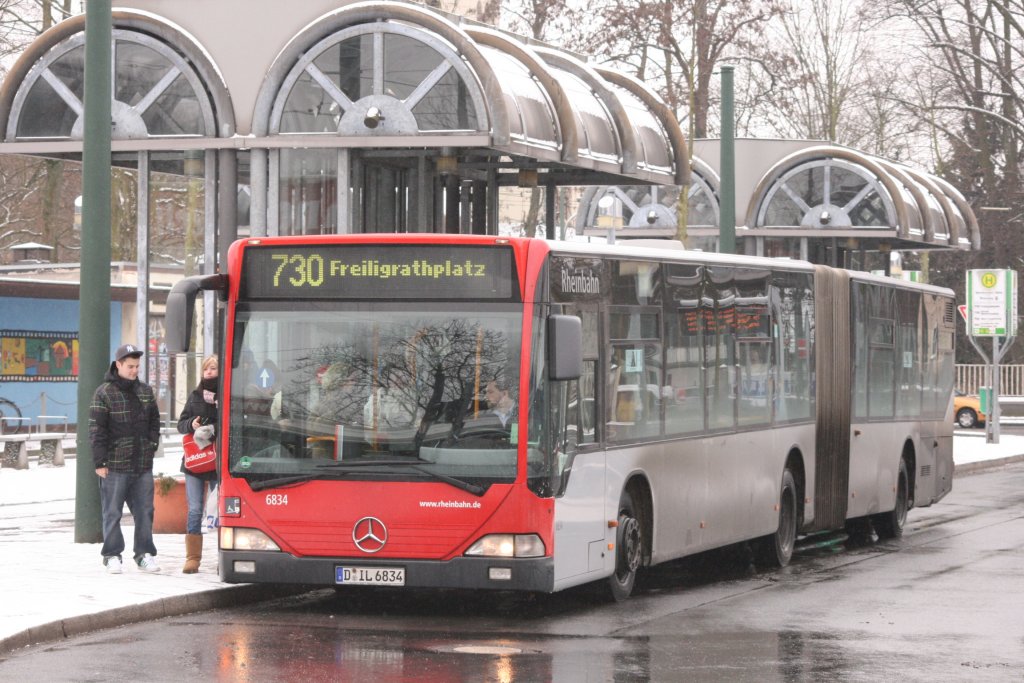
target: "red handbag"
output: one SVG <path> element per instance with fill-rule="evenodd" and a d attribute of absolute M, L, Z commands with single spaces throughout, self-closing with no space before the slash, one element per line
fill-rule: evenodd
<path fill-rule="evenodd" d="M 216 467 L 216 460 L 217 456 L 213 442 L 204 448 L 200 448 L 196 443 L 192 434 L 183 435 L 184 463 L 185 469 L 192 474 L 201 474 L 214 471 Z"/>

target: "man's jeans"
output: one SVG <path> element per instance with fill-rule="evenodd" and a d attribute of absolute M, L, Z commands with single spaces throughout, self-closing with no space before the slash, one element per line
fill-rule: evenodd
<path fill-rule="evenodd" d="M 186 534 L 201 534 L 204 514 L 204 498 L 209 488 L 206 481 L 189 473 L 185 473 L 185 480 L 187 504 L 188 509 L 186 527 Z"/>
<path fill-rule="evenodd" d="M 157 551 L 153 541 L 152 529 L 154 505 L 154 480 L 152 471 L 137 473 L 128 473 L 108 471 L 107 477 L 100 479 L 103 532 L 103 544 L 101 553 L 104 558 L 115 556 L 120 557 L 125 548 L 125 543 L 120 524 L 126 502 L 134 520 L 134 538 L 133 557 L 137 560 L 144 554 L 156 555 Z"/>

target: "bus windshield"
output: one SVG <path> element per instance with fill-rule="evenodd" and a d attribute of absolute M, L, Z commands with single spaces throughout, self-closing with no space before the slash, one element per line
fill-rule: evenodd
<path fill-rule="evenodd" d="M 269 485 L 317 479 L 437 480 L 469 484 L 469 490 L 515 479 L 518 429 L 518 380 L 522 308 L 508 303 L 469 307 L 419 303 L 414 306 L 380 303 L 340 305 L 306 301 L 283 304 L 241 303 L 236 313 L 228 447 L 230 475 Z"/>

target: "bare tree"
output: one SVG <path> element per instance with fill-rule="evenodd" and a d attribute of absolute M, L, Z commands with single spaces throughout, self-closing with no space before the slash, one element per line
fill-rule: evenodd
<path fill-rule="evenodd" d="M 0 0 L 0 77 L 5 73 L 11 60 L 23 51 L 36 36 L 73 13 L 81 10 L 81 2 L 73 0 Z"/>
<path fill-rule="evenodd" d="M 709 112 L 715 98 L 713 76 L 716 66 L 726 59 L 755 66 L 773 58 L 761 35 L 767 23 L 783 9 L 779 0 L 629 0 L 621 3 L 610 3 L 603 8 L 604 28 L 594 34 L 590 48 L 606 59 L 628 67 L 640 78 L 653 85 L 680 116 L 688 116 L 691 139 L 709 135 Z"/>

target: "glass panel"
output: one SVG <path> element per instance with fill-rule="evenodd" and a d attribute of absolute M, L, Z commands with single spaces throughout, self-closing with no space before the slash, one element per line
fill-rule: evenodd
<path fill-rule="evenodd" d="M 796 259 L 800 259 L 800 238 L 764 238 L 764 255 L 767 257 L 776 257 Z"/>
<path fill-rule="evenodd" d="M 483 47 L 482 52 L 500 76 L 503 90 L 506 94 L 506 103 L 509 108 L 510 128 L 514 134 L 522 132 L 528 139 L 543 142 L 554 143 L 554 122 L 552 113 L 545 97 L 539 86 L 522 63 L 495 49 Z M 515 120 L 517 111 L 521 112 L 526 130 L 520 131 Z"/>
<path fill-rule="evenodd" d="M 138 43 L 118 40 L 116 44 L 114 98 L 121 102 L 134 106 L 140 102 L 159 82 L 168 72 L 174 68 L 167 58 L 151 48 Z"/>
<path fill-rule="evenodd" d="M 596 443 L 596 361 L 584 361 L 583 366 L 583 371 L 578 382 L 574 383 L 577 387 L 577 398 L 579 407 L 578 443 L 583 444 Z"/>
<path fill-rule="evenodd" d="M 855 417 L 866 418 L 868 414 L 868 340 L 867 319 L 869 308 L 868 296 L 869 291 L 866 285 L 856 284 L 853 291 L 853 342 L 854 352 L 853 413 Z"/>
<path fill-rule="evenodd" d="M 348 39 L 327 49 L 314 60 L 314 64 L 337 85 L 346 96 L 354 102 L 373 93 L 373 35 L 367 34 Z"/>
<path fill-rule="evenodd" d="M 799 197 L 810 207 L 818 206 L 825 203 L 824 190 L 824 169 L 821 165 L 804 169 L 790 177 L 785 182 L 786 186 Z"/>
<path fill-rule="evenodd" d="M 649 262 L 615 261 L 613 269 L 612 292 L 612 304 L 637 305 L 661 305 L 661 287 L 658 264 Z"/>
<path fill-rule="evenodd" d="M 286 133 L 308 132 L 313 133 L 330 133 L 337 132 L 341 117 L 344 112 L 339 104 L 325 92 L 321 86 L 307 73 L 303 72 L 297 80 L 284 104 L 280 125 L 280 131 Z"/>
<path fill-rule="evenodd" d="M 889 226 L 890 222 L 886 209 L 881 197 L 877 191 L 872 191 L 856 205 L 850 213 L 851 222 L 855 226 Z"/>
<path fill-rule="evenodd" d="M 279 232 L 283 235 L 314 234 L 331 234 L 337 232 L 337 150 L 285 149 L 281 151 L 279 198 Z"/>
<path fill-rule="evenodd" d="M 584 81 L 569 73 L 557 70 L 555 74 L 564 89 L 577 117 L 578 128 L 581 135 L 579 147 L 595 154 L 614 156 L 618 153 L 616 137 L 614 133 L 614 125 L 608 113 L 591 89 Z"/>
<path fill-rule="evenodd" d="M 467 313 L 453 309 L 410 310 L 388 305 L 364 305 L 356 310 L 319 303 L 291 303 L 286 311 L 253 306 L 239 315 L 236 332 L 238 366 L 232 369 L 231 438 L 229 466 L 233 475 L 257 478 L 304 475 L 316 478 L 337 478 L 430 480 L 438 474 L 480 485 L 512 481 L 516 471 L 518 428 L 518 366 L 522 312 L 517 305 Z"/>
<path fill-rule="evenodd" d="M 522 89 L 517 92 L 517 99 L 526 127 L 526 137 L 534 141 L 554 143 L 556 138 L 554 119 L 552 110 L 547 100 L 543 95 L 535 82 L 529 80 L 531 87 Z"/>
<path fill-rule="evenodd" d="M 737 347 L 740 370 L 738 410 L 738 425 L 745 426 L 767 424 L 770 419 L 770 403 L 772 396 L 771 368 L 770 364 L 771 350 L 770 340 L 757 340 L 741 339 Z"/>
<path fill-rule="evenodd" d="M 733 286 L 733 269 L 724 267 L 708 268 L 708 280 L 701 303 L 704 331 L 705 383 L 708 393 L 707 404 L 709 429 L 726 429 L 735 427 L 735 407 L 737 371 L 735 290 Z"/>
<path fill-rule="evenodd" d="M 529 382 L 530 401 L 527 437 L 528 445 L 528 475 L 527 484 L 530 490 L 540 496 L 561 495 L 568 481 L 570 454 L 575 452 L 575 444 L 567 440 L 574 436 L 567 431 L 563 434 L 558 433 L 560 418 L 560 396 L 555 396 L 563 382 L 548 383 L 546 365 L 546 306 L 535 306 L 532 324 L 531 359 Z"/>
<path fill-rule="evenodd" d="M 695 178 L 691 184 L 688 199 L 688 224 L 692 227 L 718 227 L 717 208 L 717 202 L 709 187 L 700 179 Z"/>
<path fill-rule="evenodd" d="M 898 312 L 898 325 L 896 329 L 896 340 L 898 371 L 897 380 L 896 415 L 903 417 L 916 417 L 921 414 L 922 400 L 922 359 L 917 336 L 919 321 L 919 294 L 902 290 L 896 292 Z"/>
<path fill-rule="evenodd" d="M 775 349 L 776 375 L 779 379 L 779 387 L 776 391 L 775 420 L 781 422 L 792 420 L 805 420 L 812 417 L 815 403 L 814 358 L 814 342 L 815 318 L 812 275 L 799 273 L 776 273 L 773 283 L 777 302 L 773 311 L 775 322 L 773 333 L 776 337 Z"/>
<path fill-rule="evenodd" d="M 180 74 L 171 85 L 142 115 L 149 135 L 204 135 L 205 127 L 199 102 L 191 85 L 185 77 Z"/>
<path fill-rule="evenodd" d="M 769 296 L 768 289 L 769 276 L 767 271 L 751 269 L 738 269 L 734 275 L 737 293 L 735 323 L 738 344 L 737 348 L 740 371 L 738 405 L 738 419 L 741 426 L 746 425 L 767 424 L 770 419 L 770 406 L 774 384 L 774 370 L 771 366 L 772 352 L 772 340 L 770 334 Z"/>
<path fill-rule="evenodd" d="M 704 420 L 702 342 L 702 319 L 699 308 L 702 291 L 703 267 L 670 263 L 666 268 L 666 365 L 665 430 L 667 435 L 695 433 L 704 430 Z"/>
<path fill-rule="evenodd" d="M 623 442 L 657 436 L 660 432 L 661 392 L 661 345 L 656 343 L 614 344 L 611 354 L 609 372 L 609 394 L 608 440 L 614 442 Z"/>
<path fill-rule="evenodd" d="M 610 339 L 655 339 L 659 337 L 658 317 L 657 313 L 645 313 L 634 309 L 634 311 L 616 311 L 611 313 L 610 320 Z"/>
<path fill-rule="evenodd" d="M 183 265 L 185 277 L 202 273 L 205 239 L 205 203 L 204 152 L 190 152 L 187 162 L 182 152 L 153 154 L 150 166 L 150 259 L 153 264 L 161 263 Z M 137 173 L 132 172 L 130 182 L 127 178 L 121 191 L 129 191 L 128 182 L 137 183 Z M 130 234 L 134 235 L 135 225 Z"/>
<path fill-rule="evenodd" d="M 451 68 L 413 109 L 420 131 L 443 130 L 476 130 L 479 126 L 474 105 L 464 82 L 455 70 Z"/>
<path fill-rule="evenodd" d="M 434 49 L 423 43 L 405 36 L 393 34 L 384 34 L 384 94 L 404 101 L 435 67 L 443 61 L 443 57 Z"/>
<path fill-rule="evenodd" d="M 785 191 L 779 188 L 772 197 L 768 206 L 763 223 L 766 226 L 800 226 L 804 212 L 791 198 Z"/>
<path fill-rule="evenodd" d="M 49 70 L 77 97 L 79 101 L 83 101 L 84 89 L 84 46 L 76 46 L 58 58 L 49 66 Z"/>
<path fill-rule="evenodd" d="M 660 129 L 647 125 L 637 125 L 643 145 L 646 158 L 647 165 L 663 168 L 670 168 L 672 164 L 669 152 L 669 145 L 664 135 Z"/>
<path fill-rule="evenodd" d="M 830 166 L 830 194 L 829 203 L 840 208 L 845 207 L 869 182 L 859 175 L 849 170 L 836 166 Z"/>
<path fill-rule="evenodd" d="M 508 114 L 510 134 L 514 136 L 522 137 L 523 133 L 523 123 L 516 98 L 506 92 L 503 97 Z"/>
<path fill-rule="evenodd" d="M 892 417 L 894 410 L 894 388 L 896 379 L 895 344 L 895 309 L 892 291 L 877 287 L 869 287 L 870 295 L 869 317 L 867 323 L 867 331 L 869 344 L 868 367 L 868 417 Z"/>
<path fill-rule="evenodd" d="M 70 107 L 53 89 L 47 82 L 40 78 L 35 83 L 27 96 L 18 120 L 17 133 L 18 138 L 51 137 L 70 137 L 74 124 L 78 117 Z"/>

